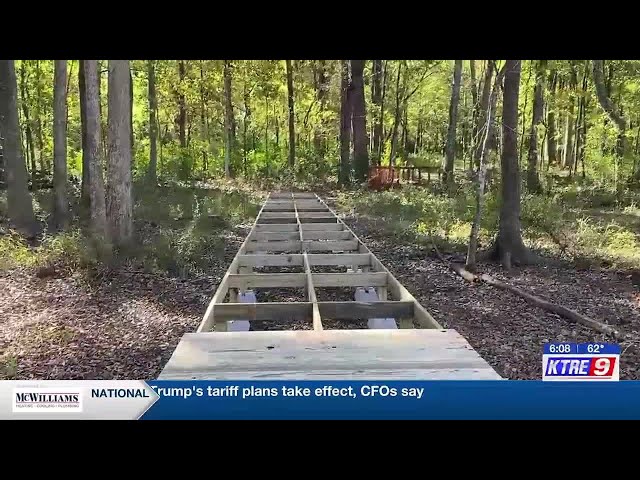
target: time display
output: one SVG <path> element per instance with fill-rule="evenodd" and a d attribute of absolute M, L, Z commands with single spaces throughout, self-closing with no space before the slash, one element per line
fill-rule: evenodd
<path fill-rule="evenodd" d="M 554 354 L 558 353 L 563 354 L 567 354 L 571 353 L 572 348 L 572 344 L 549 344 L 548 347 L 549 349 L 549 353 Z"/>

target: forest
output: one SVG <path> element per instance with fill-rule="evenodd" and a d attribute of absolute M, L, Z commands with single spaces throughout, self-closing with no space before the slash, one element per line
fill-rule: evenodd
<path fill-rule="evenodd" d="M 617 340 L 623 347 L 621 378 L 640 379 L 640 60 L 1 60 L 0 77 L 0 379 L 78 379 L 153 378 L 184 333 L 196 328 L 212 293 L 247 234 L 267 194 L 274 191 L 312 191 L 323 197 L 439 322 L 462 333 L 479 353 L 507 379 L 540 379 L 542 342 Z M 388 172 L 388 166 L 419 174 L 386 185 L 375 172 Z"/>

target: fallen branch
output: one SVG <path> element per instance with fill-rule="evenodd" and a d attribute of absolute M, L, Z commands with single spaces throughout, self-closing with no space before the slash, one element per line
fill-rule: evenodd
<path fill-rule="evenodd" d="M 437 256 L 445 264 L 464 279 L 472 283 L 474 282 L 481 281 L 496 288 L 508 291 L 519 296 L 529 303 L 537 307 L 561 316 L 569 320 L 586 326 L 601 333 L 609 335 L 617 339 L 623 339 L 627 336 L 611 326 L 584 316 L 566 307 L 545 300 L 515 287 L 499 281 L 486 274 L 476 275 L 465 269 L 462 265 L 447 261 L 440 253 L 432 239 L 431 240 Z"/>

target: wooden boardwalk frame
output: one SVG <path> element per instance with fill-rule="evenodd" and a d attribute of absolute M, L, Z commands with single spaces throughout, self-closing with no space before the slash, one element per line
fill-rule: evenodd
<path fill-rule="evenodd" d="M 241 319 L 251 321 L 311 318 L 314 330 L 323 330 L 323 317 L 341 320 L 386 317 L 397 319 L 401 328 L 413 328 L 415 321 L 422 328 L 442 328 L 433 318 L 324 201 L 314 193 L 270 194 L 262 207 L 249 234 L 229 267 L 209 305 L 197 332 L 224 331 L 227 321 Z M 238 304 L 238 294 L 254 288 L 304 288 L 307 302 Z M 315 289 L 325 287 L 375 287 L 380 301 L 370 302 L 317 302 Z M 304 268 L 304 273 L 253 273 L 253 267 L 279 267 L 299 266 Z M 312 273 L 311 266 L 345 266 L 351 269 L 351 273 Z M 229 302 L 223 302 L 228 295 Z"/>
<path fill-rule="evenodd" d="M 160 379 L 201 378 L 235 379 L 248 378 L 411 378 L 501 379 L 456 331 L 444 329 L 321 198 L 313 193 L 272 193 L 266 199 L 250 231 L 230 265 L 211 300 L 196 333 L 185 335 L 161 375 Z M 246 299 L 257 289 L 304 288 L 305 302 L 258 302 Z M 346 301 L 317 301 L 317 288 L 348 287 L 366 297 L 366 301 Z M 281 322 L 307 320 L 312 330 L 249 331 L 249 323 L 269 320 Z M 346 321 L 369 319 L 382 322 L 372 329 L 333 330 L 325 326 L 326 319 Z M 253 270 L 260 267 L 298 267 L 301 273 L 258 273 Z M 346 267 L 346 273 L 315 273 L 313 267 Z M 245 324 L 238 332 L 237 323 Z"/>

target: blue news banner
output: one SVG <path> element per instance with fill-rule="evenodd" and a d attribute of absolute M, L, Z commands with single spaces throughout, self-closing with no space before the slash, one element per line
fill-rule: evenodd
<path fill-rule="evenodd" d="M 420 381 L 384 382 L 338 381 L 325 382 L 315 381 L 154 381 L 147 382 L 161 397 L 142 417 L 143 420 L 176 419 L 448 419 L 620 419 L 640 419 L 640 381 L 626 381 L 610 383 L 519 381 L 479 381 Z M 299 392 L 293 397 L 282 392 Z M 331 394 L 316 394 L 317 389 Z M 268 391 L 276 395 L 262 395 Z M 409 393 L 420 391 L 420 396 Z M 395 391 L 395 396 L 385 394 Z"/>

